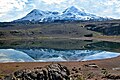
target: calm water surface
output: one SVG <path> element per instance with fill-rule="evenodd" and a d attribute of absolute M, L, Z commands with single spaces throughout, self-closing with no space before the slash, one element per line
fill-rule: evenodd
<path fill-rule="evenodd" d="M 89 41 L 71 40 L 70 41 L 66 40 L 61 41 L 57 40 L 53 41 L 54 40 L 50 41 L 41 40 L 37 41 L 0 41 L 0 62 L 41 62 L 58 61 L 79 61 L 94 60 L 110 58 L 120 56 L 120 43 L 110 42 Z"/>

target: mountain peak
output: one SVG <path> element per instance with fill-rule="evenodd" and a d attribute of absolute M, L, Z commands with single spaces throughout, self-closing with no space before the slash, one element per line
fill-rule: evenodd
<path fill-rule="evenodd" d="M 69 7 L 69 9 L 78 9 L 74 6 L 70 6 L 72 7 Z"/>
<path fill-rule="evenodd" d="M 33 9 L 32 11 L 36 12 L 40 10 L 37 9 Z"/>
<path fill-rule="evenodd" d="M 39 13 L 39 10 L 38 9 L 34 9 L 29 13 Z"/>
<path fill-rule="evenodd" d="M 36 9 L 34 9 L 29 13 L 27 14 L 32 16 L 33 15 L 42 15 L 42 11 L 41 13 L 40 10 Z"/>
<path fill-rule="evenodd" d="M 74 6 L 72 6 L 68 8 L 62 13 L 69 13 L 74 12 L 72 13 L 77 13 L 80 12 L 78 13 L 83 12 L 85 11 L 83 9 L 79 9 Z"/>

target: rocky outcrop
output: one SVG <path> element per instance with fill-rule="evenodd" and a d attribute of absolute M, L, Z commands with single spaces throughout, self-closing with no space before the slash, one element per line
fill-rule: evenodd
<path fill-rule="evenodd" d="M 11 75 L 5 78 L 5 80 L 70 80 L 69 76 L 70 74 L 69 69 L 68 71 L 67 67 L 64 66 L 59 64 L 51 64 L 47 66 L 40 68 L 42 67 L 37 67 L 33 69 L 28 69 L 20 70 L 15 72 Z"/>
<path fill-rule="evenodd" d="M 108 72 L 108 70 L 104 68 L 100 68 L 100 66 L 99 66 L 95 63 L 91 63 L 89 64 L 85 64 L 81 65 L 78 67 L 74 67 L 68 70 L 67 67 L 60 64 L 51 64 L 44 67 L 37 67 L 33 69 L 28 69 L 20 70 L 16 71 L 10 75 L 5 77 L 4 79 L 2 78 L 0 78 L 0 80 L 109 80 L 107 79 L 114 80 L 120 80 L 120 75 L 115 73 L 116 74 Z"/>
<path fill-rule="evenodd" d="M 104 35 L 120 35 L 120 23 L 102 23 L 98 24 L 88 24 L 84 26 L 89 30 L 90 30 L 102 33 Z"/>

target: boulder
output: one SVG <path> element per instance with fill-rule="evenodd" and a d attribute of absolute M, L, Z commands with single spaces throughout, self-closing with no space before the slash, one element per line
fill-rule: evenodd
<path fill-rule="evenodd" d="M 70 74 L 69 69 L 68 71 L 67 67 L 64 66 L 59 64 L 51 64 L 49 65 L 48 65 L 44 67 L 40 68 L 38 67 L 33 69 L 29 69 L 19 70 L 15 72 L 11 75 L 8 77 L 4 79 L 6 80 L 70 80 L 69 76 Z"/>

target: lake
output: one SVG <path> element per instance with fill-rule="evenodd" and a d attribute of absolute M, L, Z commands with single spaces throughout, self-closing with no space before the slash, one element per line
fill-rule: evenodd
<path fill-rule="evenodd" d="M 15 40 L 5 41 L 0 41 L 0 62 L 42 62 L 59 61 L 80 61 L 93 60 L 104 59 L 111 58 L 115 57 L 120 56 L 120 43 L 112 42 L 101 41 L 83 40 L 69 40 L 63 39 L 65 40 L 61 40 L 55 39 L 57 40 L 21 40 L 17 41 Z"/>

